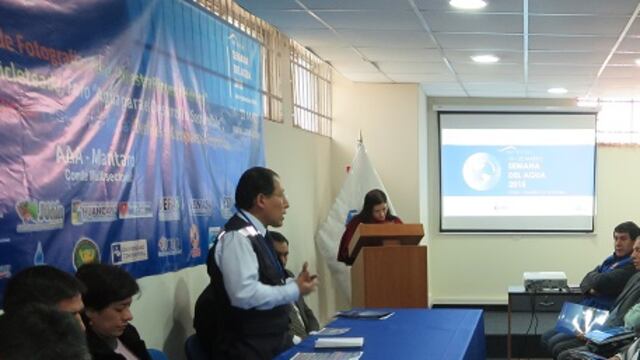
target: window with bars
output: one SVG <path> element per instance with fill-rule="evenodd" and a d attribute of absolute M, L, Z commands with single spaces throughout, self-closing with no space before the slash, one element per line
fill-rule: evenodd
<path fill-rule="evenodd" d="M 325 136 L 331 137 L 332 108 L 331 97 L 331 88 L 332 84 L 330 67 L 324 62 L 313 54 L 296 43 L 291 40 L 291 50 L 290 55 L 293 98 L 293 123 L 296 127 Z"/>
<path fill-rule="evenodd" d="M 640 102 L 634 101 L 599 101 L 600 108 L 597 121 L 597 141 L 600 144 L 615 145 L 636 145 L 640 144 Z"/>
<path fill-rule="evenodd" d="M 238 5 L 232 0 L 192 0 L 195 2 L 254 38 L 262 44 L 262 83 L 263 115 L 266 119 L 277 122 L 283 122 L 283 92 L 281 63 L 277 49 L 282 40 L 283 35 L 277 31 L 274 27 L 261 19 L 250 13 Z"/>

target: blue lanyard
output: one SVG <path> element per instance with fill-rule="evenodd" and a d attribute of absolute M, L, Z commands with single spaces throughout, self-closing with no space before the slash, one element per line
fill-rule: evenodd
<path fill-rule="evenodd" d="M 239 214 L 241 214 L 244 219 L 249 223 L 260 236 L 264 241 L 263 245 L 266 246 L 271 260 L 276 267 L 279 271 L 281 276 L 284 278 L 285 276 L 283 266 L 278 259 L 272 244 L 268 244 L 269 240 L 266 236 L 262 236 L 262 234 L 258 231 L 256 227 L 248 216 L 240 209 L 238 209 Z M 268 231 L 265 226 L 265 230 Z"/>

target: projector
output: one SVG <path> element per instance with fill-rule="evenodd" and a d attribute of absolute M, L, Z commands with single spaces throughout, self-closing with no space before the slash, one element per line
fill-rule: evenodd
<path fill-rule="evenodd" d="M 567 288 L 567 280 L 565 272 L 524 272 L 523 277 L 525 290 L 529 292 L 533 292 L 548 289 L 563 289 Z"/>

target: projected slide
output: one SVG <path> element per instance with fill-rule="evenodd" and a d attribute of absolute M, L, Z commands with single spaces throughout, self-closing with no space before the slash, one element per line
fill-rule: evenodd
<path fill-rule="evenodd" d="M 555 114 L 541 113 L 519 114 L 495 113 L 440 113 L 440 154 L 441 230 L 449 231 L 593 231 L 595 175 L 595 114 Z"/>

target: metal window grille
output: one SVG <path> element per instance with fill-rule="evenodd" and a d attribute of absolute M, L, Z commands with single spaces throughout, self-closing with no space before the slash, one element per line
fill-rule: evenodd
<path fill-rule="evenodd" d="M 291 50 L 290 55 L 293 98 L 293 126 L 331 138 L 332 112 L 332 86 L 331 69 L 328 65 L 312 53 L 295 42 L 291 41 Z"/>

